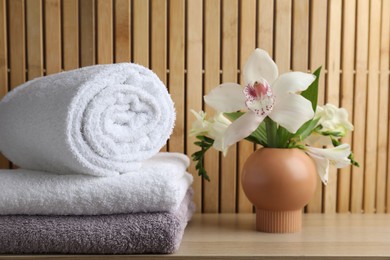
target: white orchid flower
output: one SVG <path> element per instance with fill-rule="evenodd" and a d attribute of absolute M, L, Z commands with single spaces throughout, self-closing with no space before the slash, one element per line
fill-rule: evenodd
<path fill-rule="evenodd" d="M 348 158 L 351 153 L 350 144 L 341 144 L 340 146 L 325 149 L 312 147 L 307 146 L 305 151 L 314 161 L 316 165 L 317 171 L 323 183 L 326 185 L 328 181 L 329 173 L 329 166 L 330 164 L 338 168 L 342 168 L 347 166 L 351 163 L 349 158 Z"/>
<path fill-rule="evenodd" d="M 302 124 L 314 117 L 314 112 L 310 101 L 296 93 L 306 90 L 315 79 L 315 75 L 299 72 L 291 72 L 283 74 L 278 77 L 278 70 L 277 66 L 265 50 L 256 49 L 249 58 L 244 68 L 244 72 L 245 84 L 243 89 L 239 84 L 233 83 L 225 83 L 212 90 L 209 94 L 204 97 L 205 102 L 219 112 L 234 112 L 240 110 L 245 110 L 246 112 L 229 126 L 225 134 L 223 141 L 223 147 L 226 148 L 251 134 L 267 116 L 277 123 L 285 128 L 292 133 L 296 132 Z"/>
<path fill-rule="evenodd" d="M 331 104 L 327 104 L 324 106 L 317 106 L 315 118 L 319 118 L 318 126 L 319 124 L 323 127 L 317 132 L 328 132 L 333 133 L 337 132 L 340 136 L 344 136 L 350 131 L 354 129 L 353 125 L 349 122 L 348 117 L 348 111 L 344 108 L 339 108 Z"/>

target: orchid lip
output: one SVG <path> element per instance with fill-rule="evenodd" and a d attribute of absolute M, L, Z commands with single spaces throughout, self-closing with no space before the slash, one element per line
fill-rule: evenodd
<path fill-rule="evenodd" d="M 254 112 L 259 116 L 268 115 L 272 111 L 275 101 L 275 97 L 272 92 L 272 90 L 270 86 L 266 80 L 262 80 L 262 82 L 255 81 L 253 84 L 249 84 L 245 87 L 243 91 L 246 99 L 245 103 L 248 109 Z"/>

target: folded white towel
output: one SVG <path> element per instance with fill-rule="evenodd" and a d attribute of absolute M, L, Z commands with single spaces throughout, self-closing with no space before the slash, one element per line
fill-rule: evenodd
<path fill-rule="evenodd" d="M 160 153 L 144 162 L 142 167 L 137 171 L 113 177 L 97 177 L 82 175 L 58 175 L 42 172 L 21 169 L 11 170 L 0 170 L 0 215 L 18 214 L 41 215 L 91 215 L 142 212 L 158 212 L 173 211 L 178 208 L 193 180 L 192 175 L 185 173 L 190 161 L 184 154 L 172 153 Z"/>
<path fill-rule="evenodd" d="M 72 172 L 100 176 L 113 176 L 141 168 L 141 161 L 151 157 L 157 153 L 166 142 L 172 132 L 175 116 L 173 103 L 164 85 L 152 71 L 136 64 L 122 63 L 121 64 L 99 65 L 61 73 L 29 81 L 9 93 L 0 103 L 0 151 L 9 159 L 21 168 L 68 174 Z"/>

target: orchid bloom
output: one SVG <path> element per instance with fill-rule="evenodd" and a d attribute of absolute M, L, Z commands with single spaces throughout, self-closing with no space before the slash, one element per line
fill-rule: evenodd
<path fill-rule="evenodd" d="M 266 51 L 257 48 L 248 59 L 243 71 L 245 81 L 243 89 L 239 84 L 233 83 L 225 83 L 212 90 L 209 94 L 204 97 L 205 102 L 219 112 L 235 112 L 239 110 L 247 111 L 229 126 L 226 131 L 223 140 L 223 150 L 251 134 L 267 116 L 277 123 L 285 128 L 292 133 L 296 132 L 302 124 L 314 117 L 314 112 L 310 101 L 296 93 L 306 90 L 311 83 L 315 80 L 315 76 L 311 74 L 299 72 L 291 72 L 283 74 L 278 77 L 278 68 Z"/>
<path fill-rule="evenodd" d="M 350 144 L 341 144 L 340 146 L 325 149 L 312 147 L 305 147 L 306 151 L 305 151 L 314 161 L 316 165 L 317 171 L 323 183 L 326 185 L 328 181 L 329 173 L 329 164 L 336 166 L 338 168 L 342 168 L 348 166 L 351 162 L 349 158 L 348 158 L 351 153 Z"/>

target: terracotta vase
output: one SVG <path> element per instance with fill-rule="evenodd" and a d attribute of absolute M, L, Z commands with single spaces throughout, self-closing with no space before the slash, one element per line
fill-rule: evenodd
<path fill-rule="evenodd" d="M 245 194 L 256 207 L 256 229 L 261 232 L 280 233 L 287 233 L 300 231 L 302 226 L 302 208 L 309 202 L 315 191 L 317 179 L 316 168 L 314 163 L 311 158 L 302 151 L 298 149 L 288 149 L 262 148 L 253 153 L 247 160 L 243 168 L 242 183 Z"/>

